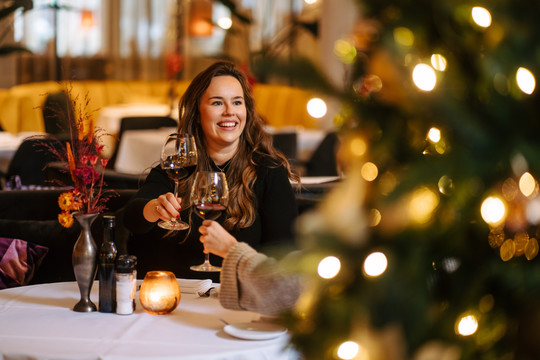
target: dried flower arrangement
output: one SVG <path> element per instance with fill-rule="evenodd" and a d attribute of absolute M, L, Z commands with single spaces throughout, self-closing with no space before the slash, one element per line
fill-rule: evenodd
<path fill-rule="evenodd" d="M 71 227 L 74 221 L 73 215 L 77 213 L 82 214 L 100 213 L 106 209 L 106 202 L 117 194 L 112 190 L 104 190 L 104 170 L 109 159 L 101 157 L 103 146 L 100 141 L 103 130 L 95 127 L 94 122 L 93 112 L 88 111 L 89 97 L 86 93 L 83 102 L 79 101 L 79 96 L 73 97 L 71 84 L 66 91 L 73 106 L 74 112 L 67 111 L 69 140 L 61 147 L 44 143 L 45 148 L 54 154 L 63 165 L 64 171 L 68 172 L 73 183 L 73 188 L 63 193 L 59 197 L 58 202 L 61 212 L 58 216 L 59 223 L 65 227 Z"/>

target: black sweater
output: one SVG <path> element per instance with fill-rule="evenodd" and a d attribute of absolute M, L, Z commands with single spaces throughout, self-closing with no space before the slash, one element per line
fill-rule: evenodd
<path fill-rule="evenodd" d="M 138 256 L 138 277 L 142 279 L 148 270 L 166 270 L 174 272 L 178 278 L 209 278 L 219 283 L 219 273 L 194 272 L 188 268 L 192 265 L 198 265 L 204 261 L 203 246 L 199 240 L 200 234 L 197 229 L 201 226 L 202 220 L 188 208 L 181 211 L 182 220 L 191 224 L 190 229 L 171 233 L 144 219 L 143 208 L 147 202 L 166 192 L 173 192 L 174 184 L 160 167 L 156 166 L 150 172 L 143 186 L 127 205 L 124 220 L 125 226 L 133 233 L 127 245 L 129 253 Z M 262 251 L 277 247 L 293 245 L 293 225 L 298 214 L 293 190 L 284 167 L 277 168 L 261 166 L 256 166 L 257 179 L 253 186 L 256 202 L 256 218 L 252 226 L 231 233 L 238 241 L 247 243 L 257 250 Z M 221 265 L 222 259 L 211 254 L 210 260 L 213 265 Z M 223 215 L 216 220 L 223 224 Z M 190 194 L 180 194 L 181 198 Z"/>

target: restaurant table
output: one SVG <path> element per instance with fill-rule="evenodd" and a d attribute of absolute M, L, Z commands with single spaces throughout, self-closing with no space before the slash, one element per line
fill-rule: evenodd
<path fill-rule="evenodd" d="M 262 319 L 259 314 L 245 311 L 234 311 L 223 309 L 216 297 L 200 297 L 196 294 L 182 293 L 180 304 L 172 313 L 165 315 L 151 315 L 145 312 L 137 302 L 136 312 L 130 315 L 94 312 L 86 313 L 75 312 L 71 309 L 80 298 L 76 281 L 25 286 L 0 291 L 0 358 L 4 360 L 27 359 L 37 360 L 54 359 L 101 359 L 165 359 L 216 360 L 299 359 L 299 355 L 288 346 L 289 335 L 285 333 L 269 340 L 244 340 L 228 335 L 220 318 L 230 323 L 257 321 Z M 98 281 L 93 284 L 91 299 L 97 304 L 98 294 Z"/>
<path fill-rule="evenodd" d="M 152 116 L 170 116 L 178 121 L 178 108 L 171 109 L 169 105 L 163 104 L 128 103 L 130 104 L 122 104 L 106 106 L 101 109 L 96 125 L 100 128 L 104 130 L 105 134 L 111 135 L 102 137 L 102 143 L 104 146 L 104 153 L 110 155 L 111 155 L 116 145 L 116 137 L 119 133 L 121 120 L 125 117 Z"/>

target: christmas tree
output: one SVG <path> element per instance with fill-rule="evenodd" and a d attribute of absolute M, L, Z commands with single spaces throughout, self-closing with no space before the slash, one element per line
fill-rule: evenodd
<path fill-rule="evenodd" d="M 264 67 L 283 75 L 294 75 L 296 83 L 325 93 L 340 100 L 344 107 L 336 119 L 342 141 L 338 156 L 345 177 L 316 210 L 301 218 L 298 240 L 303 250 L 295 265 L 307 278 L 306 288 L 296 307 L 284 320 L 292 331 L 292 344 L 308 359 L 538 359 L 540 355 L 540 270 L 538 254 L 540 143 L 540 99 L 534 85 L 540 59 L 540 24 L 536 18 L 540 11 L 540 2 L 526 0 L 478 2 L 463 0 L 417 1 L 359 0 L 362 16 L 350 38 L 337 42 L 335 52 L 351 71 L 344 88 L 333 88 L 315 67 L 301 60 L 285 65 L 265 62 Z"/>

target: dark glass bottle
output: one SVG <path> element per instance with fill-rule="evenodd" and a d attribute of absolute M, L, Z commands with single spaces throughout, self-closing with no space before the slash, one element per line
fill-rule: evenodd
<path fill-rule="evenodd" d="M 115 263 L 117 252 L 115 242 L 115 229 L 116 221 L 115 216 L 109 215 L 103 216 L 104 226 L 104 235 L 102 244 L 99 255 L 99 311 L 107 313 L 116 312 L 116 289 L 114 272 L 115 274 Z"/>

